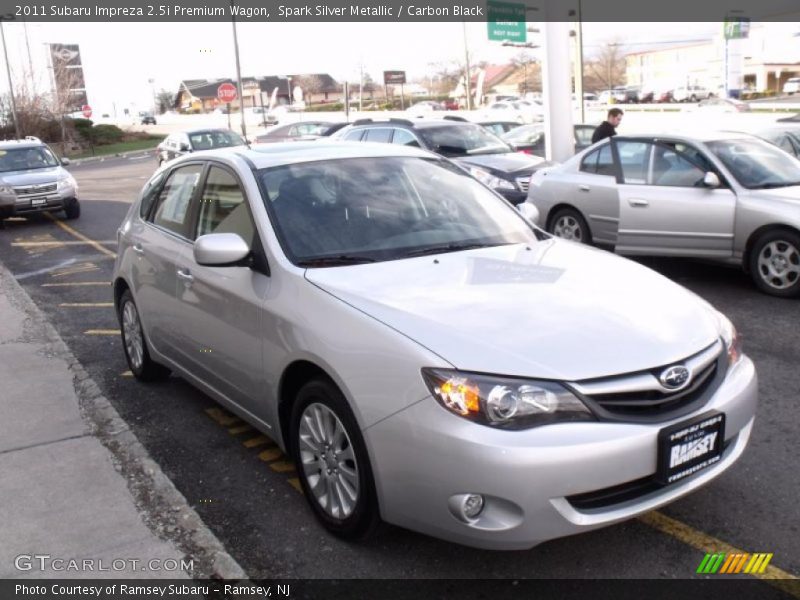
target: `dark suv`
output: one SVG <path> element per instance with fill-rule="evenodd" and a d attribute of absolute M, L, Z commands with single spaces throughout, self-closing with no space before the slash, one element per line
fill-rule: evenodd
<path fill-rule="evenodd" d="M 386 121 L 374 121 L 370 119 L 361 119 L 342 129 L 331 137 L 342 140 L 393 143 L 423 148 L 448 158 L 459 164 L 480 181 L 502 195 L 514 205 L 522 204 L 526 199 L 530 177 L 535 170 L 551 164 L 540 158 L 516 152 L 511 146 L 478 124 L 468 122 L 459 117 L 444 117 L 443 119 L 414 121 L 403 119 L 390 119 Z"/>

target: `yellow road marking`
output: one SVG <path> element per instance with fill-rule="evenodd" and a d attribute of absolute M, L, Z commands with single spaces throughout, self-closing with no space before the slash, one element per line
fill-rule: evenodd
<path fill-rule="evenodd" d="M 114 307 L 113 302 L 86 303 L 81 303 L 77 302 L 75 303 L 61 303 L 57 306 L 67 308 L 91 308 L 98 307 L 103 308 Z"/>
<path fill-rule="evenodd" d="M 243 442 L 243 445 L 247 448 L 252 448 L 261 446 L 266 445 L 273 445 L 273 441 L 265 436 L 261 435 L 254 438 L 249 439 Z"/>
<path fill-rule="evenodd" d="M 124 377 L 133 377 L 133 375 L 132 371 L 129 370 L 124 372 L 119 376 Z"/>
<path fill-rule="evenodd" d="M 638 517 L 638 520 L 689 545 L 694 547 L 704 553 L 724 552 L 726 555 L 743 553 L 743 551 L 714 537 L 697 530 L 682 522 L 671 518 L 659 512 L 654 511 Z M 800 583 L 797 577 L 770 564 L 764 573 L 749 573 L 754 577 L 761 579 L 767 583 L 795 597 L 800 599 Z"/>
<path fill-rule="evenodd" d="M 228 429 L 228 432 L 233 435 L 238 435 L 238 434 L 250 431 L 253 429 L 252 426 L 248 425 L 242 425 L 240 426 L 239 426 Z"/>
<path fill-rule="evenodd" d="M 15 242 L 11 243 L 12 247 L 30 248 L 33 247 L 56 247 L 78 245 L 91 245 L 96 242 L 88 241 L 31 241 L 29 242 Z M 96 243 L 107 244 L 116 244 L 116 241 L 104 241 Z"/>
<path fill-rule="evenodd" d="M 287 472 L 294 471 L 295 468 L 294 463 L 287 461 L 277 461 L 269 465 L 272 470 L 279 473 L 283 473 Z"/>
<path fill-rule="evenodd" d="M 96 241 L 75 230 L 61 221 L 58 220 L 48 213 L 45 213 L 56 225 L 71 235 L 93 247 L 100 252 L 112 258 L 116 258 L 116 253 L 109 250 Z"/>
<path fill-rule="evenodd" d="M 290 478 L 289 480 L 288 478 L 288 483 L 294 487 L 298 492 L 303 493 L 299 478 Z"/>
<path fill-rule="evenodd" d="M 98 266 L 92 263 L 85 263 L 77 265 L 63 268 L 55 271 L 51 273 L 51 277 L 59 277 L 81 273 L 85 272 L 89 272 L 99 270 Z"/>
<path fill-rule="evenodd" d="M 120 335 L 120 330 L 116 329 L 91 329 L 84 332 L 85 335 L 100 335 L 98 336 L 106 335 L 110 336 L 111 335 Z"/>
<path fill-rule="evenodd" d="M 225 427 L 233 425 L 240 422 L 240 419 L 221 409 L 215 407 L 213 408 L 206 409 L 206 414 L 219 424 Z"/>
<path fill-rule="evenodd" d="M 110 287 L 111 283 L 107 281 L 105 282 L 71 282 L 49 283 L 42 284 L 41 287 L 61 287 L 84 286 L 103 286 Z"/>
<path fill-rule="evenodd" d="M 276 447 L 260 452 L 258 456 L 259 459 L 265 462 L 269 462 L 282 457 L 283 455 L 282 451 Z"/>

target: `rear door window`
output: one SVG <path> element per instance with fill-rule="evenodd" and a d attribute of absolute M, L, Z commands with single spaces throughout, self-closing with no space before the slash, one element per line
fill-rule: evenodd
<path fill-rule="evenodd" d="M 188 239 L 192 237 L 190 229 L 191 225 L 189 215 L 189 208 L 203 169 L 203 164 L 191 164 L 173 170 L 158 194 L 156 208 L 153 223 L 180 236 Z"/>
<path fill-rule="evenodd" d="M 367 130 L 365 141 L 373 142 L 386 143 L 391 142 L 392 132 L 392 128 L 373 128 Z"/>

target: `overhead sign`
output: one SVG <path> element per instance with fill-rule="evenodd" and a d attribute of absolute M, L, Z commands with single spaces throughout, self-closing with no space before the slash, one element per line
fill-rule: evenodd
<path fill-rule="evenodd" d="M 89 119 L 92 115 L 92 109 L 90 105 L 87 104 L 82 106 L 82 113 L 85 118 Z"/>
<path fill-rule="evenodd" d="M 526 8 L 524 4 L 518 3 L 488 1 L 487 6 L 487 17 L 488 39 L 492 41 L 509 41 L 519 43 L 526 43 Z"/>
<path fill-rule="evenodd" d="M 220 101 L 224 103 L 230 103 L 237 99 L 238 95 L 237 88 L 231 83 L 223 83 L 218 86 L 217 91 L 217 96 Z"/>
<path fill-rule="evenodd" d="M 749 18 L 738 17 L 740 18 L 729 18 L 724 21 L 724 36 L 726 40 L 737 39 L 743 39 L 748 38 L 749 34 L 750 22 Z"/>
<path fill-rule="evenodd" d="M 53 72 L 53 81 L 55 85 L 55 94 L 57 110 L 67 114 L 81 111 L 83 105 L 88 104 L 84 77 L 79 46 L 75 44 L 49 44 L 50 55 Z"/>
<path fill-rule="evenodd" d="M 384 85 L 395 84 L 406 84 L 406 75 L 405 71 L 384 71 Z"/>

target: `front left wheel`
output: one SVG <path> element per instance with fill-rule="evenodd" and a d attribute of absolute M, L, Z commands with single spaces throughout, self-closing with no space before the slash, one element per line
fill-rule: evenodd
<path fill-rule="evenodd" d="M 290 450 L 296 466 L 303 491 L 314 514 L 327 530 L 341 538 L 354 540 L 367 538 L 374 532 L 380 522 L 378 504 L 371 467 L 364 442 L 354 416 L 344 396 L 329 380 L 317 379 L 309 382 L 300 389 L 293 406 L 290 428 Z"/>
<path fill-rule="evenodd" d="M 120 321 L 123 346 L 127 362 L 134 376 L 138 379 L 144 381 L 156 381 L 166 379 L 170 373 L 170 369 L 152 360 L 143 331 L 138 311 L 130 290 L 125 290 L 120 299 L 118 316 Z"/>
<path fill-rule="evenodd" d="M 71 220 L 79 218 L 81 213 L 81 209 L 79 201 L 76 199 L 71 199 L 66 205 L 64 209 L 66 219 Z"/>

